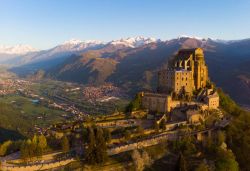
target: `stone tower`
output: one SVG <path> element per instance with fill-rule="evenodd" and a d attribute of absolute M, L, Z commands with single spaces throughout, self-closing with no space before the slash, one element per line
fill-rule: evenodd
<path fill-rule="evenodd" d="M 197 48 L 193 49 L 185 49 L 179 50 L 179 51 L 175 57 L 170 62 L 169 60 L 169 65 L 167 69 L 163 70 L 158 73 L 158 92 L 161 93 L 165 93 L 170 94 L 168 93 L 174 92 L 177 94 L 184 92 L 188 94 L 192 94 L 193 90 L 197 90 L 206 86 L 208 79 L 208 71 L 207 67 L 205 63 L 203 50 L 200 48 Z"/>

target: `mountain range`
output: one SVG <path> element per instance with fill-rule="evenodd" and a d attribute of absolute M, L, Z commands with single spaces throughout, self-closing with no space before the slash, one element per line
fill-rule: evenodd
<path fill-rule="evenodd" d="M 86 84 L 100 85 L 106 82 L 110 82 L 127 90 L 131 95 L 140 90 L 153 90 L 156 86 L 157 71 L 162 68 L 166 67 L 168 59 L 173 56 L 180 48 L 189 48 L 202 47 L 205 52 L 205 59 L 209 69 L 209 75 L 211 79 L 218 87 L 222 87 L 224 91 L 230 94 L 239 104 L 250 105 L 250 68 L 248 67 L 250 63 L 250 39 L 230 41 L 198 38 L 198 37 L 181 36 L 177 38 L 165 41 L 159 39 L 139 37 L 115 40 L 109 42 L 95 41 L 87 41 L 71 40 L 55 47 L 47 50 L 36 51 L 32 50 L 23 54 L 16 54 L 16 55 L 6 53 L 5 60 L 0 60 L 1 64 L 8 64 L 12 66 L 10 70 L 21 76 L 33 75 L 39 70 L 45 70 L 45 77 L 66 81 L 76 82 Z M 9 59 L 8 55 L 13 55 Z"/>

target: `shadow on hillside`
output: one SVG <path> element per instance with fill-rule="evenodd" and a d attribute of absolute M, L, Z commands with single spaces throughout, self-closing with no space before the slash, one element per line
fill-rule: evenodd
<path fill-rule="evenodd" d="M 3 128 L 0 127 L 0 143 L 1 143 L 7 140 L 13 140 L 24 139 L 25 137 L 17 131 L 7 129 Z"/>

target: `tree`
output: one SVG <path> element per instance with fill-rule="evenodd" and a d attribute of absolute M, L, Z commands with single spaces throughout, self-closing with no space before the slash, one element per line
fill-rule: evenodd
<path fill-rule="evenodd" d="M 105 141 L 106 142 L 110 142 L 111 140 L 111 131 L 110 133 L 109 129 L 105 128 L 103 130 L 103 134 Z"/>
<path fill-rule="evenodd" d="M 234 154 L 233 155 L 232 151 L 228 150 L 226 151 L 222 149 L 218 149 L 217 154 L 217 159 L 215 163 L 216 169 L 214 170 L 219 171 L 228 171 L 226 170 L 234 171 L 238 171 L 239 169 L 238 163 L 236 162 Z"/>
<path fill-rule="evenodd" d="M 207 164 L 203 162 L 202 163 L 201 162 L 195 170 L 196 171 L 209 171 L 209 168 Z"/>
<path fill-rule="evenodd" d="M 166 130 L 166 120 L 164 119 L 162 119 L 159 126 L 161 128 L 159 129 Z"/>
<path fill-rule="evenodd" d="M 44 151 L 47 147 L 47 142 L 46 138 L 43 134 L 38 137 L 38 142 L 37 147 L 38 153 L 39 155 L 44 153 Z"/>
<path fill-rule="evenodd" d="M 174 170 L 179 171 L 187 171 L 187 164 L 185 159 L 182 153 L 180 153 L 176 166 L 176 169 Z"/>
<path fill-rule="evenodd" d="M 131 132 L 128 130 L 127 129 L 124 133 L 124 137 L 126 141 L 127 140 L 128 141 L 131 137 Z"/>
<path fill-rule="evenodd" d="M 154 123 L 154 128 L 156 133 L 160 132 L 159 131 L 159 125 L 156 120 Z"/>
<path fill-rule="evenodd" d="M 36 145 L 37 147 L 38 142 L 38 138 L 36 134 L 35 134 L 32 139 L 32 143 Z"/>
<path fill-rule="evenodd" d="M 144 162 L 144 166 L 147 167 L 149 167 L 152 163 L 153 161 L 152 160 L 146 151 L 143 151 L 141 156 Z"/>
<path fill-rule="evenodd" d="M 250 144 L 249 142 L 250 138 L 250 128 L 249 130 L 250 117 L 249 112 L 243 112 L 245 113 L 241 113 L 239 117 L 235 118 L 230 124 L 228 128 L 226 130 L 226 135 L 227 145 L 231 148 L 235 155 L 241 169 L 242 170 L 250 170 Z"/>
<path fill-rule="evenodd" d="M 143 134 L 144 133 L 144 129 L 140 124 L 137 128 L 137 133 L 139 134 Z"/>
<path fill-rule="evenodd" d="M 69 142 L 67 136 L 63 136 L 62 141 L 61 139 L 61 144 L 62 150 L 65 154 L 66 153 L 70 150 Z"/>
<path fill-rule="evenodd" d="M 30 159 L 35 156 L 35 149 L 33 144 L 31 140 L 29 139 L 27 140 L 22 143 L 20 151 L 21 151 L 21 158 L 26 161 L 28 159 L 32 160 Z"/>
<path fill-rule="evenodd" d="M 134 150 L 131 156 L 133 160 L 134 166 L 136 171 L 140 171 L 144 170 L 145 167 L 149 167 L 152 163 L 152 161 L 150 157 L 146 151 L 143 151 L 141 154 L 138 150 Z"/>
<path fill-rule="evenodd" d="M 40 156 L 41 154 L 41 152 L 39 148 L 38 147 L 38 143 L 39 141 L 37 135 L 35 134 L 32 139 L 31 142 L 32 143 L 31 146 L 33 147 L 29 147 L 34 149 L 34 151 L 35 155 Z"/>
<path fill-rule="evenodd" d="M 88 132 L 87 144 L 86 153 L 86 158 L 87 162 L 91 164 L 95 163 L 95 136 L 94 131 L 92 127 L 89 127 L 87 132 Z"/>
<path fill-rule="evenodd" d="M 2 156 L 6 155 L 7 152 L 12 143 L 12 141 L 8 140 L 9 141 L 5 141 L 0 147 L 0 156 Z"/>
<path fill-rule="evenodd" d="M 105 139 L 103 134 L 103 130 L 99 127 L 94 127 L 96 128 L 90 127 L 88 129 L 88 136 L 86 150 L 85 149 L 86 153 L 85 158 L 87 162 L 91 164 L 100 163 L 104 163 L 107 159 L 107 148 Z"/>
<path fill-rule="evenodd" d="M 220 146 L 224 141 L 225 143 L 225 136 L 224 132 L 220 131 L 217 131 L 217 138 L 216 136 L 217 140 L 217 145 Z"/>
<path fill-rule="evenodd" d="M 142 95 L 138 93 L 135 97 L 129 104 L 126 108 L 127 113 L 128 112 L 131 112 L 136 110 L 141 109 L 142 99 Z"/>
<path fill-rule="evenodd" d="M 24 141 L 21 146 L 20 153 L 22 159 L 26 161 L 27 159 L 28 157 L 29 159 L 29 152 L 28 145 L 26 141 Z"/>
<path fill-rule="evenodd" d="M 138 150 L 134 150 L 131 157 L 132 157 L 133 163 L 136 171 L 143 171 L 144 167 L 144 162 Z"/>
<path fill-rule="evenodd" d="M 104 136 L 103 137 L 103 132 L 101 128 L 97 127 L 96 130 L 96 152 L 95 150 L 96 154 L 96 159 L 97 163 L 104 163 L 107 159 L 107 148 Z"/>

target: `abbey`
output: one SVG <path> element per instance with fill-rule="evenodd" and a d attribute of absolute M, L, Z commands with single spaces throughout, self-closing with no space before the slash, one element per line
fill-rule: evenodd
<path fill-rule="evenodd" d="M 195 49 L 184 49 L 179 51 L 175 58 L 169 61 L 169 65 L 167 69 L 165 70 L 160 71 L 158 75 L 158 92 L 161 93 L 165 93 L 169 94 L 169 93 L 173 92 L 179 95 L 180 94 L 185 93 L 191 95 L 194 90 L 198 90 L 201 88 L 207 87 L 206 86 L 208 79 L 208 71 L 207 67 L 205 63 L 203 51 L 200 47 Z"/>
<path fill-rule="evenodd" d="M 199 48 L 193 49 L 183 49 L 179 50 L 177 54 L 173 58 L 169 60 L 167 69 L 159 70 L 158 77 L 158 87 L 156 93 L 150 92 L 141 92 L 142 100 L 142 107 L 151 111 L 165 113 L 171 112 L 174 108 L 180 108 L 183 106 L 194 106 L 202 110 L 206 110 L 217 109 L 219 106 L 219 97 L 216 91 L 211 84 L 208 77 L 208 69 L 205 62 L 204 56 L 203 49 Z M 193 111 L 188 113 L 194 113 Z"/>

